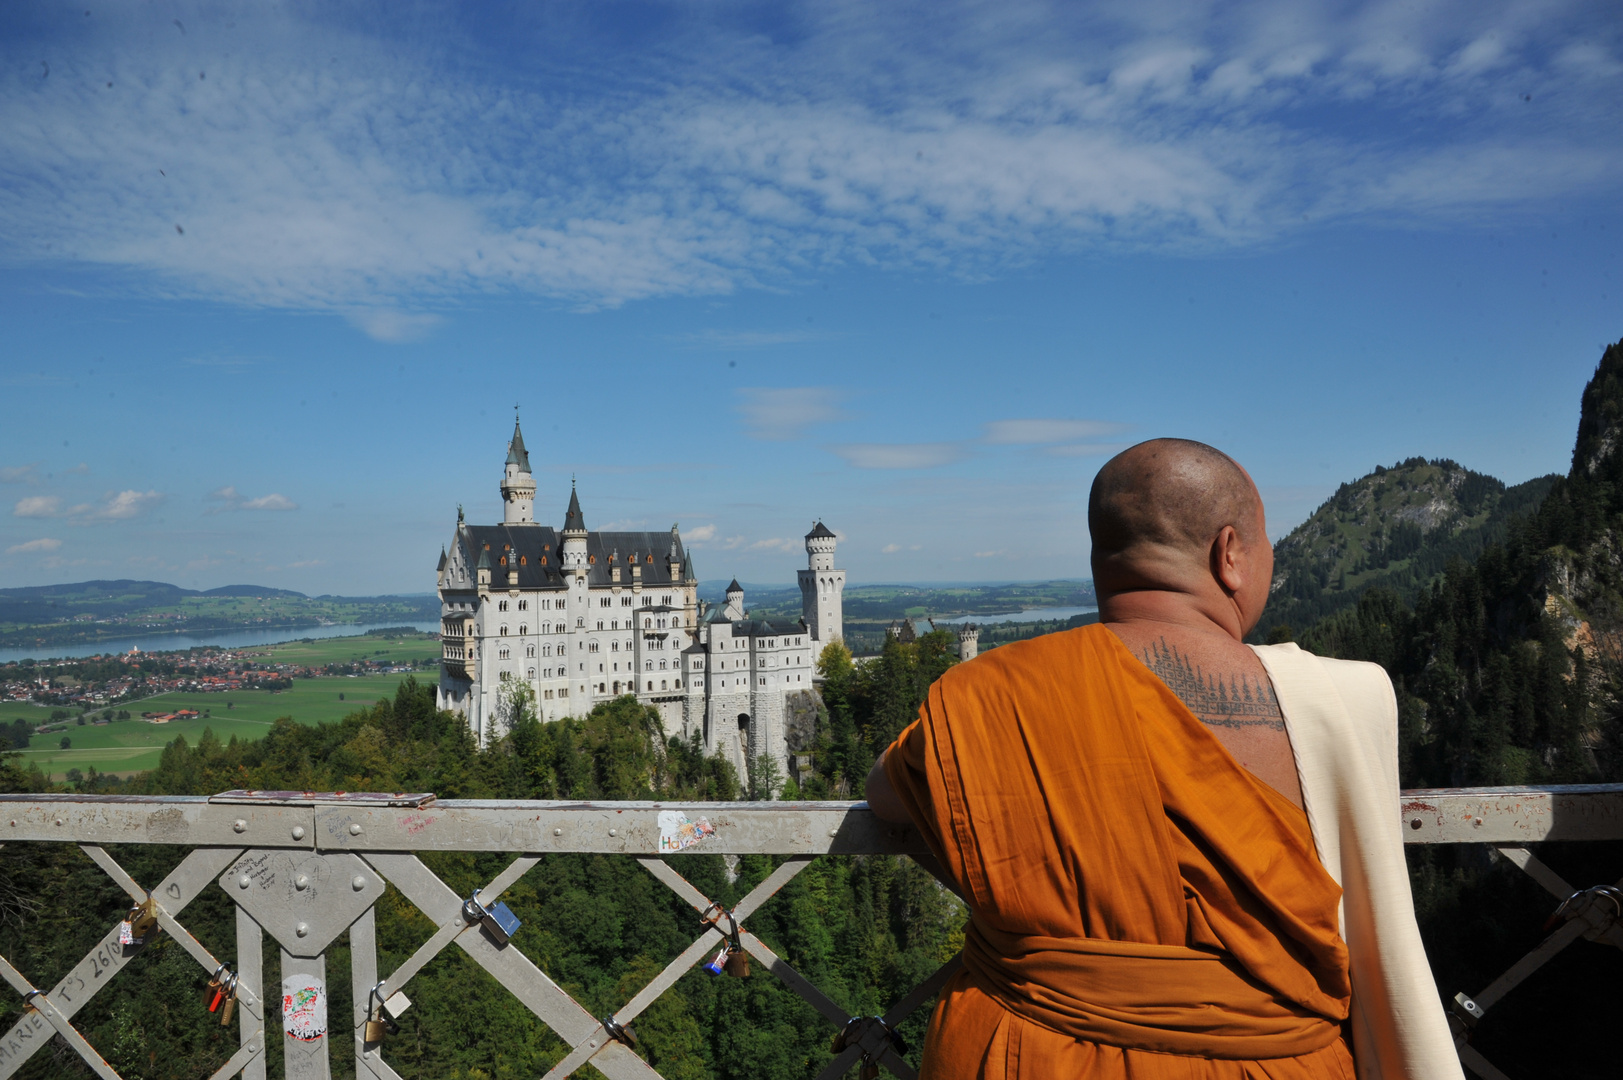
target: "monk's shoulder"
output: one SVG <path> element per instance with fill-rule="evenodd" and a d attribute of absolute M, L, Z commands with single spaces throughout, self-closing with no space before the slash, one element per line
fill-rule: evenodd
<path fill-rule="evenodd" d="M 1333 681 L 1342 692 L 1383 694 L 1391 692 L 1391 680 L 1385 669 L 1375 662 L 1342 659 L 1314 654 L 1293 642 L 1275 645 L 1252 646 L 1253 650 L 1272 668 L 1285 668 L 1306 661 L 1313 662 Z"/>

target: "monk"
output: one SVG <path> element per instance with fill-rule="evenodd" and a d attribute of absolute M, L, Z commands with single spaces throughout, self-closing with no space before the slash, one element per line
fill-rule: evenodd
<path fill-rule="evenodd" d="M 1088 505 L 1101 623 L 995 649 L 948 671 L 931 689 L 918 719 L 886 750 L 867 782 L 868 805 L 882 818 L 913 822 L 970 908 L 961 968 L 942 991 L 928 1029 L 921 1076 L 928 1080 L 1112 1078 L 1188 1080 L 1454 1079 L 1462 1075 L 1415 923 L 1400 835 L 1394 694 L 1379 666 L 1316 658 L 1292 645 L 1248 648 L 1242 641 L 1264 612 L 1274 567 L 1260 496 L 1245 469 L 1209 445 L 1160 438 L 1121 452 L 1097 474 Z"/>

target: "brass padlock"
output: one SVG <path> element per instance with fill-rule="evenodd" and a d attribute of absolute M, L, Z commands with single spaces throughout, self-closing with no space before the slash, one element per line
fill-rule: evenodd
<path fill-rule="evenodd" d="M 131 925 L 131 934 L 138 939 L 144 939 L 147 935 L 157 924 L 156 901 L 149 895 L 146 900 L 131 908 L 128 920 Z"/>
<path fill-rule="evenodd" d="M 225 994 L 221 1015 L 220 1023 L 221 1027 L 227 1027 L 231 1024 L 234 1014 L 236 999 L 238 976 L 234 974 L 228 974 L 222 988 Z"/>
<path fill-rule="evenodd" d="M 725 971 L 729 976 L 738 977 L 748 977 L 750 973 L 749 954 L 741 949 L 729 950 L 724 966 Z"/>
<path fill-rule="evenodd" d="M 363 1037 L 365 1042 L 369 1044 L 381 1043 L 387 1033 L 387 1027 L 381 1015 L 381 1006 L 375 1006 L 370 1017 L 365 1021 Z"/>

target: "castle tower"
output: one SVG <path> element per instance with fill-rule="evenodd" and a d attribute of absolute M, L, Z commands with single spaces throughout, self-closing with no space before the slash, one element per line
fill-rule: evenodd
<path fill-rule="evenodd" d="M 843 592 L 846 571 L 834 568 L 836 536 L 819 520 L 805 538 L 805 545 L 808 556 L 808 568 L 797 573 L 803 597 L 803 618 L 814 641 L 821 645 L 843 637 Z"/>
<path fill-rule="evenodd" d="M 959 626 L 957 634 L 959 646 L 959 656 L 960 662 L 972 660 L 978 655 L 978 639 L 980 627 L 966 623 Z"/>
<path fill-rule="evenodd" d="M 724 617 L 730 620 L 740 620 L 744 618 L 745 611 L 743 605 L 744 591 L 735 578 L 730 583 L 726 591 L 726 601 L 724 611 Z"/>
<path fill-rule="evenodd" d="M 575 489 L 572 482 L 571 497 L 566 513 L 566 519 L 561 533 L 562 539 L 560 558 L 563 565 L 572 570 L 583 573 L 587 565 L 587 545 L 588 533 Z"/>
<path fill-rule="evenodd" d="M 534 524 L 533 504 L 536 489 L 527 452 L 518 421 L 515 416 L 515 428 L 509 447 L 501 489 L 504 503 L 504 524 Z"/>

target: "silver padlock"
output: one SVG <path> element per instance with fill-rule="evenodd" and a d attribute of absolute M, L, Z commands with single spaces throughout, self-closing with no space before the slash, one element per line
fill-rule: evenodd
<path fill-rule="evenodd" d="M 481 924 L 498 947 L 505 947 L 522 924 L 505 904 L 499 901 L 487 908 L 478 901 L 478 889 L 463 905 L 464 918 L 471 924 Z"/>

